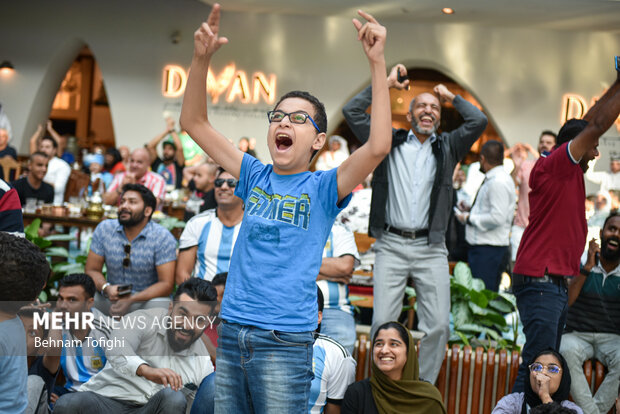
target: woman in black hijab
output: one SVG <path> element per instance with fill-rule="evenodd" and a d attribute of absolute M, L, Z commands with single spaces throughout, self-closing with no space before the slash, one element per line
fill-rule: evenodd
<path fill-rule="evenodd" d="M 562 355 L 550 348 L 537 354 L 530 362 L 528 366 L 530 371 L 530 380 L 525 382 L 525 393 L 513 393 L 503 397 L 499 402 L 491 414 L 527 414 L 533 408 L 541 405 L 555 402 L 565 407 L 573 410 L 578 414 L 583 414 L 582 410 L 572 402 L 568 401 L 570 391 L 571 379 L 569 369 Z"/>

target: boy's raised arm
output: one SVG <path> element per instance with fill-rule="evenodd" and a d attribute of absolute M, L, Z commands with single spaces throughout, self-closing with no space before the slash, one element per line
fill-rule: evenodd
<path fill-rule="evenodd" d="M 353 18 L 353 23 L 358 32 L 358 37 L 368 58 L 371 72 L 372 100 L 370 133 L 368 141 L 357 150 L 338 167 L 338 197 L 339 201 L 345 197 L 360 183 L 368 176 L 391 150 L 391 116 L 389 92 L 386 76 L 386 67 L 384 55 L 384 49 L 386 38 L 386 29 L 378 23 L 374 17 L 361 11 L 357 11 L 359 15 L 368 21 L 364 24 Z"/>
<path fill-rule="evenodd" d="M 211 58 L 220 47 L 228 42 L 227 38 L 219 36 L 220 12 L 220 5 L 216 3 L 213 8 L 206 22 L 202 24 L 194 34 L 194 52 L 184 97 L 180 120 L 181 126 L 204 151 L 217 163 L 236 178 L 239 178 L 243 153 L 232 145 L 224 136 L 214 129 L 208 119 L 207 113 L 206 80 Z"/>

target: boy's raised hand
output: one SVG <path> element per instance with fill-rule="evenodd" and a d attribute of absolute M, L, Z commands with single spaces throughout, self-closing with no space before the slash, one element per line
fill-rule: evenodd
<path fill-rule="evenodd" d="M 386 38 L 386 28 L 378 23 L 376 19 L 371 15 L 360 10 L 357 13 L 367 21 L 363 24 L 358 20 L 353 18 L 353 23 L 358 32 L 358 40 L 362 41 L 363 49 L 370 61 L 384 60 L 384 49 Z"/>
<path fill-rule="evenodd" d="M 224 44 L 228 43 L 228 39 L 225 37 L 219 37 L 220 11 L 220 5 L 215 3 L 209 16 L 206 22 L 202 23 L 198 29 L 194 34 L 194 55 L 197 57 L 210 57 Z"/>

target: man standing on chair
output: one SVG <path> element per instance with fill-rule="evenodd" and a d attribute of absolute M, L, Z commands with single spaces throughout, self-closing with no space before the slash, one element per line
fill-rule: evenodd
<path fill-rule="evenodd" d="M 450 286 L 445 235 L 452 207 L 452 175 L 455 167 L 482 133 L 487 125 L 487 119 L 481 111 L 461 97 L 453 94 L 443 85 L 436 85 L 433 93 L 422 93 L 411 101 L 407 115 L 412 129 L 392 129 L 392 149 L 389 155 L 375 170 L 372 182 L 372 195 L 369 230 L 370 235 L 377 238 L 376 246 L 377 252 L 374 270 L 374 300 L 373 331 L 384 322 L 399 319 L 408 277 L 413 278 L 417 295 L 419 328 L 425 335 L 420 342 L 420 377 L 434 383 L 439 372 L 449 334 Z M 369 138 L 370 116 L 366 111 L 371 101 L 371 90 L 369 86 L 346 104 L 343 111 L 346 120 L 358 139 L 363 143 Z M 438 133 L 441 115 L 441 102 L 451 103 L 466 121 L 454 131 Z M 398 63 L 388 75 L 388 86 L 402 89 L 408 87 L 409 81 L 399 82 L 397 72 L 406 77 L 406 68 Z"/>

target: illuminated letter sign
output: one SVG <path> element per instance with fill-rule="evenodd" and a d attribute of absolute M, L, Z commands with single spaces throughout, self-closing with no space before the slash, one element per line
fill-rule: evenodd
<path fill-rule="evenodd" d="M 187 77 L 184 69 L 178 66 L 174 65 L 168 65 L 164 67 L 163 75 L 164 74 L 163 84 L 163 88 L 162 92 L 165 97 L 178 97 L 182 95 L 185 89 L 187 81 Z"/>
<path fill-rule="evenodd" d="M 588 108 L 587 104 L 584 98 L 578 95 L 574 94 L 565 94 L 563 98 L 562 117 L 561 124 L 564 124 L 567 120 L 575 118 L 580 119 L 584 116 Z"/>
<path fill-rule="evenodd" d="M 276 96 L 276 87 L 277 79 L 274 73 L 268 76 L 261 72 L 255 72 L 252 76 L 250 85 L 246 72 L 242 70 L 237 70 L 235 63 L 229 63 L 217 76 L 209 69 L 206 81 L 206 89 L 211 98 L 212 103 L 217 104 L 223 93 L 226 98 L 226 102 L 231 103 L 237 100 L 244 104 L 257 103 L 261 100 L 269 104 L 274 104 Z M 176 65 L 165 65 L 163 75 L 163 84 L 162 93 L 164 97 L 175 98 L 181 96 L 185 89 L 187 82 L 187 75 L 184 69 Z"/>

